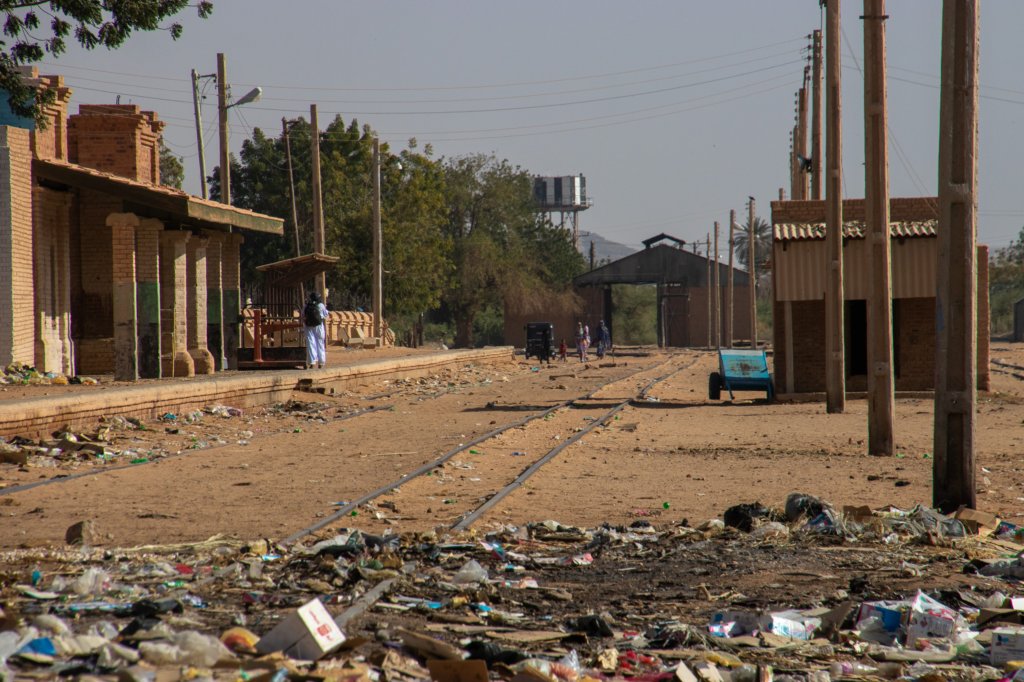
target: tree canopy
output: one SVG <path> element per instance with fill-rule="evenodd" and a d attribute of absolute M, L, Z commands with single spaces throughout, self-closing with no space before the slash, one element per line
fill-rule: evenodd
<path fill-rule="evenodd" d="M 213 3 L 207 0 L 137 0 L 112 2 L 106 0 L 0 0 L 0 10 L 4 14 L 3 37 L 0 41 L 0 87 L 8 93 L 8 104 L 14 113 L 42 121 L 41 112 L 44 105 L 54 98 L 52 91 L 36 91 L 24 81 L 18 67 L 39 62 L 48 54 L 55 56 L 65 52 L 69 35 L 85 49 L 90 50 L 102 47 L 114 49 L 122 45 L 134 31 L 167 30 L 174 40 L 182 34 L 182 25 L 176 22 L 164 25 L 165 21 L 189 7 L 196 8 L 199 16 L 206 19 L 212 11 Z"/>

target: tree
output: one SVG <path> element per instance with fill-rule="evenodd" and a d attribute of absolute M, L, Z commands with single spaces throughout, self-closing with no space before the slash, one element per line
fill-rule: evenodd
<path fill-rule="evenodd" d="M 474 322 L 484 312 L 499 317 L 504 306 L 530 312 L 544 305 L 565 305 L 573 296 L 568 287 L 573 277 L 585 268 L 584 258 L 575 250 L 567 233 L 552 226 L 548 220 L 535 211 L 530 173 L 494 156 L 478 154 L 446 160 L 448 214 L 447 235 L 451 240 L 455 274 L 443 297 L 446 308 L 455 322 L 455 346 L 474 345 Z"/>
<path fill-rule="evenodd" d="M 990 257 L 989 270 L 990 325 L 991 333 L 1005 333 L 1013 330 L 1013 305 L 1024 296 L 1024 228 L 1008 246 L 995 250 Z"/>
<path fill-rule="evenodd" d="M 54 99 L 55 93 L 51 91 L 37 91 L 23 80 L 18 67 L 39 62 L 48 54 L 56 56 L 66 51 L 66 40 L 70 34 L 83 48 L 90 50 L 100 47 L 114 49 L 123 44 L 134 31 L 167 30 L 175 40 L 182 34 L 182 26 L 176 22 L 164 27 L 163 22 L 188 7 L 196 7 L 200 18 L 207 18 L 213 10 L 212 2 L 205 0 L 193 3 L 188 0 L 137 0 L 112 2 L 107 0 L 0 0 L 0 10 L 5 15 L 3 38 L 0 42 L 0 87 L 8 93 L 8 105 L 16 115 L 33 118 L 42 125 L 42 107 Z"/>
<path fill-rule="evenodd" d="M 773 238 L 773 230 L 771 225 L 762 218 L 756 216 L 754 220 L 755 238 L 755 246 L 756 264 L 759 277 L 766 272 L 770 261 Z M 734 245 L 736 258 L 744 267 L 748 267 L 749 253 L 749 220 L 741 228 L 736 230 L 734 236 Z"/>
<path fill-rule="evenodd" d="M 161 138 L 160 145 L 159 158 L 160 176 L 162 185 L 181 189 L 184 178 L 184 168 L 180 157 L 176 156 L 164 143 Z"/>

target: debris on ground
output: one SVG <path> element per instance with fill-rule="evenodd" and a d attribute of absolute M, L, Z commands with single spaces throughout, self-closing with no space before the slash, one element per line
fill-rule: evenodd
<path fill-rule="evenodd" d="M 381 535 L 337 527 L 290 546 L 217 537 L 199 543 L 114 549 L 91 546 L 95 531 L 87 521 L 69 530 L 67 547 L 0 552 L 0 679 L 102 676 L 106 679 L 327 680 L 435 680 L 443 682 L 497 678 L 527 682 L 580 682 L 612 679 L 744 682 L 770 679 L 817 682 L 864 677 L 921 680 L 1010 678 L 1024 665 L 1024 596 L 1016 590 L 1023 568 L 1016 530 L 974 509 L 947 516 L 927 507 L 836 510 L 826 501 L 801 493 L 790 496 L 780 511 L 755 502 L 732 506 L 725 522 L 717 518 L 698 526 L 637 520 L 629 525 L 586 529 L 553 521 L 449 535 L 393 532 Z"/>

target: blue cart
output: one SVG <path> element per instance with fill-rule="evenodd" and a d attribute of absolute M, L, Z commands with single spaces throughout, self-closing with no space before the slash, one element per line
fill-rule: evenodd
<path fill-rule="evenodd" d="M 733 392 L 738 390 L 765 391 L 768 401 L 774 399 L 774 386 L 768 367 L 766 352 L 762 350 L 748 350 L 720 349 L 718 353 L 719 357 L 719 371 L 710 373 L 709 382 L 709 399 L 719 400 L 723 388 L 729 392 L 730 399 L 734 399 Z"/>

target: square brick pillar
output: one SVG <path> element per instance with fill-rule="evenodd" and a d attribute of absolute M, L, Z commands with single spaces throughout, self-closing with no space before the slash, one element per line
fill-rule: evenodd
<path fill-rule="evenodd" d="M 114 352 L 114 378 L 119 381 L 135 381 L 139 379 L 138 358 L 135 233 L 139 223 L 138 217 L 130 213 L 111 213 L 105 221 L 112 234 L 112 267 L 113 295 L 112 299 Z"/>
<path fill-rule="evenodd" d="M 141 378 L 162 378 L 161 358 L 161 317 L 160 294 L 160 235 L 163 230 L 162 222 L 155 219 L 142 219 L 136 234 L 136 277 L 138 350 L 139 356 L 139 373 Z"/>
<path fill-rule="evenodd" d="M 40 372 L 56 372 L 70 376 L 74 375 L 74 363 L 70 333 L 70 287 L 69 228 L 72 200 L 68 193 L 37 186 L 33 190 L 33 254 L 34 266 L 35 366 Z"/>
<path fill-rule="evenodd" d="M 30 130 L 0 125 L 0 296 L 0 367 L 14 362 L 33 364 L 35 352 L 34 341 L 33 233 L 31 155 L 30 146 Z"/>
<path fill-rule="evenodd" d="M 222 252 L 226 234 L 219 232 L 208 232 L 204 234 L 209 240 L 206 248 L 207 298 L 206 306 L 207 314 L 207 347 L 213 357 L 216 370 L 220 371 L 226 369 L 227 365 L 224 346 L 223 329 Z"/>
<path fill-rule="evenodd" d="M 240 247 L 244 240 L 241 234 L 235 233 L 226 235 L 222 249 L 223 342 L 229 369 L 237 369 L 237 351 L 239 347 L 241 314 L 240 283 Z"/>
<path fill-rule="evenodd" d="M 195 372 L 193 360 L 187 351 L 187 263 L 186 246 L 192 233 L 182 230 L 165 230 L 159 234 L 161 251 L 159 260 L 160 280 L 162 374 L 166 377 L 176 376 L 194 376 Z"/>
<path fill-rule="evenodd" d="M 187 243 L 187 303 L 188 317 L 187 332 L 188 352 L 193 360 L 195 374 L 212 374 L 216 371 L 214 359 L 207 347 L 207 281 L 206 248 L 209 240 L 204 237 L 192 236 Z"/>

